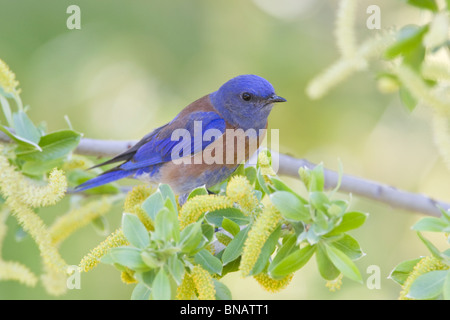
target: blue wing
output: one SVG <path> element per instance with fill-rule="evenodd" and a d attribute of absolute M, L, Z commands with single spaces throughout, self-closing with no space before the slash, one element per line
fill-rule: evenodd
<path fill-rule="evenodd" d="M 192 155 L 203 150 L 208 145 L 214 141 L 214 138 L 210 141 L 203 141 L 203 135 L 207 130 L 214 129 L 219 130 L 222 135 L 225 131 L 226 123 L 217 113 L 211 112 L 196 112 L 189 115 L 187 122 L 181 128 L 176 118 L 147 141 L 138 148 L 130 160 L 119 166 L 120 169 L 128 170 L 146 167 L 177 159 L 184 156 Z M 172 151 L 181 151 L 175 153 Z"/>
<path fill-rule="evenodd" d="M 98 165 L 99 166 L 121 161 L 125 161 L 124 163 L 78 186 L 77 190 L 84 190 L 133 175 L 137 170 L 164 163 L 185 156 L 194 154 L 203 150 L 211 143 L 215 140 L 214 136 L 225 133 L 226 123 L 216 112 L 197 111 L 193 112 L 186 116 L 179 115 L 169 123 L 159 128 L 147 135 L 133 147 L 112 159 Z M 204 141 L 203 136 L 206 131 L 211 129 L 218 130 L 211 140 Z"/>

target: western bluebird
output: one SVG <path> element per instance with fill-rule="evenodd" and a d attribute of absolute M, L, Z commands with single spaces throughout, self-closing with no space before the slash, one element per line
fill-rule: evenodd
<path fill-rule="evenodd" d="M 81 191 L 124 178 L 133 178 L 153 183 L 166 183 L 178 194 L 185 194 L 198 187 L 204 185 L 208 188 L 222 181 L 232 174 L 241 163 L 247 160 L 258 148 L 265 135 L 268 118 L 274 103 L 287 100 L 275 94 L 273 86 L 265 79 L 255 75 L 240 75 L 223 84 L 218 90 L 195 101 L 186 107 L 170 122 L 156 129 L 142 138 L 137 144 L 112 159 L 98 165 L 99 166 L 119 162 L 123 163 L 78 186 L 77 190 Z"/>

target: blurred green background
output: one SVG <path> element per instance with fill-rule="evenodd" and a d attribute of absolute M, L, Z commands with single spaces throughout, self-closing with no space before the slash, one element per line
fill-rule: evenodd
<path fill-rule="evenodd" d="M 340 158 L 346 173 L 372 179 L 414 192 L 424 193 L 439 199 L 450 200 L 447 192 L 450 175 L 437 154 L 430 131 L 428 110 L 420 107 L 410 113 L 401 105 L 397 95 L 384 95 L 378 92 L 372 65 L 369 71 L 356 74 L 319 101 L 311 101 L 304 93 L 309 80 L 339 57 L 334 40 L 334 18 L 337 4 L 336 0 L 269 0 L 237 1 L 179 0 L 173 1 L 137 0 L 130 2 L 113 0 L 99 1 L 0 0 L 0 56 L 16 74 L 22 90 L 22 100 L 31 107 L 29 114 L 35 123 L 45 121 L 50 131 L 68 127 L 63 116 L 69 117 L 75 130 L 83 132 L 85 137 L 107 139 L 137 139 L 173 118 L 185 105 L 218 88 L 223 83 L 236 75 L 251 73 L 265 77 L 288 102 L 274 109 L 270 117 L 269 129 L 280 129 L 280 151 L 318 163 L 322 161 L 326 167 L 336 169 Z M 375 289 L 344 279 L 341 291 L 329 292 L 317 271 L 314 259 L 298 272 L 287 289 L 276 294 L 266 292 L 251 278 L 242 279 L 238 273 L 223 278 L 236 299 L 396 299 L 401 288 L 387 278 L 391 270 L 401 261 L 429 254 L 410 226 L 422 216 L 353 196 L 352 207 L 370 214 L 364 226 L 352 234 L 360 243 L 366 255 L 356 263 L 367 280 L 366 268 L 371 265 L 379 266 L 381 273 L 381 289 Z M 129 299 L 133 286 L 122 284 L 118 271 L 108 265 L 102 265 L 81 277 L 81 290 L 71 290 L 61 299 Z M 380 32 L 366 29 L 366 8 L 373 3 L 381 6 L 381 29 L 397 28 L 410 23 L 421 23 L 424 14 L 400 1 L 372 1 L 360 0 L 358 4 L 356 27 L 359 42 Z M 16 221 L 12 217 L 8 221 L 9 232 L 2 253 L 3 259 L 21 261 L 39 275 L 42 268 L 37 248 L 29 237 L 20 242 L 15 241 Z M 61 253 L 69 264 L 77 264 L 88 251 L 105 238 L 87 226 L 62 243 Z M 47 294 L 41 285 L 31 289 L 14 282 L 0 282 L 0 299 L 56 299 Z M 70 30 L 66 27 L 67 7 L 76 3 L 81 9 L 81 30 Z M 38 211 L 48 224 L 66 208 L 58 206 L 58 210 L 49 209 Z M 120 224 L 121 210 L 117 208 L 107 216 L 112 230 Z M 294 179 L 286 178 L 292 186 L 300 188 L 300 183 Z M 439 246 L 439 239 L 426 235 Z"/>

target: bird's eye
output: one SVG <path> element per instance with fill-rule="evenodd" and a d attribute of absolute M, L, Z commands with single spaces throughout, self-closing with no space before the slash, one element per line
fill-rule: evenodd
<path fill-rule="evenodd" d="M 252 98 L 252 94 L 251 94 L 247 92 L 243 92 L 241 96 L 244 101 L 250 101 Z"/>

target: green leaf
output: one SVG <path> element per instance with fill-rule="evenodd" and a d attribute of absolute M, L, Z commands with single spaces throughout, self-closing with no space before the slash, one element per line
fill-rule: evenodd
<path fill-rule="evenodd" d="M 422 258 L 417 258 L 410 260 L 404 261 L 397 265 L 391 272 L 389 276 L 389 278 L 401 285 L 403 286 L 404 283 L 409 276 L 410 274 L 413 270 L 415 266 L 421 259 Z"/>
<path fill-rule="evenodd" d="M 268 270 L 271 277 L 275 279 L 281 279 L 290 274 L 298 270 L 304 266 L 310 259 L 316 250 L 316 246 L 307 245 L 301 249 L 295 250 L 285 258 L 281 260 L 278 264 L 274 265 L 273 263 L 270 264 Z"/>
<path fill-rule="evenodd" d="M 194 261 L 202 266 L 203 268 L 211 273 L 215 273 L 216 274 L 221 275 L 223 266 L 221 261 L 207 250 L 203 249 L 197 253 L 194 257 Z"/>
<path fill-rule="evenodd" d="M 152 298 L 155 300 L 170 300 L 171 296 L 171 287 L 169 278 L 166 272 L 163 268 L 161 268 L 154 278 L 152 285 Z"/>
<path fill-rule="evenodd" d="M 335 235 L 337 234 L 346 232 L 350 230 L 358 228 L 362 225 L 363 225 L 367 217 L 367 215 L 361 212 L 358 212 L 354 211 L 356 212 L 351 212 L 345 213 L 342 217 L 342 219 L 338 226 L 337 226 L 328 234 L 331 235 Z"/>
<path fill-rule="evenodd" d="M 318 268 L 319 272 L 324 279 L 329 280 L 333 280 L 337 278 L 341 272 L 337 269 L 328 257 L 326 250 L 326 248 L 323 244 L 319 243 L 318 248 L 315 255 Z"/>
<path fill-rule="evenodd" d="M 324 192 L 318 191 L 314 191 L 309 193 L 309 200 L 312 207 L 318 210 L 325 212 L 327 212 L 329 207 L 331 205 L 328 197 Z"/>
<path fill-rule="evenodd" d="M 295 195 L 303 204 L 307 204 L 308 202 L 296 193 L 281 180 L 278 177 L 274 176 L 269 176 L 269 178 L 272 183 L 274 189 L 278 191 L 285 191 Z"/>
<path fill-rule="evenodd" d="M 269 194 L 271 193 L 267 186 L 264 176 L 261 172 L 261 169 L 258 169 L 257 172 L 257 177 L 256 182 L 255 189 L 260 190 L 265 194 Z"/>
<path fill-rule="evenodd" d="M 250 166 L 246 168 L 245 169 L 245 175 L 247 179 L 250 183 L 252 185 L 256 182 L 257 176 L 257 171 L 255 167 L 251 166 Z"/>
<path fill-rule="evenodd" d="M 443 296 L 444 300 L 450 300 L 450 271 L 448 270 L 447 269 L 447 274 L 445 280 L 444 279 L 443 292 Z"/>
<path fill-rule="evenodd" d="M 7 121 L 8 125 L 12 127 L 13 125 L 12 114 L 10 106 L 8 101 L 4 96 L 0 94 L 0 103 L 2 107 L 4 115 Z"/>
<path fill-rule="evenodd" d="M 175 211 L 177 208 L 177 203 L 175 195 L 173 191 L 169 185 L 165 184 L 160 184 L 158 188 L 164 200 L 168 198 L 171 202 Z"/>
<path fill-rule="evenodd" d="M 441 294 L 443 290 L 444 284 L 448 275 L 449 271 L 447 270 L 438 270 L 434 271 L 431 271 L 421 275 L 412 283 L 409 291 L 407 295 L 408 298 L 424 300 L 422 299 L 431 299 L 435 298 Z"/>
<path fill-rule="evenodd" d="M 213 278 L 214 285 L 215 287 L 215 292 L 216 290 L 215 296 L 216 300 L 231 300 L 232 298 L 231 292 L 227 286 L 221 282 L 216 279 Z"/>
<path fill-rule="evenodd" d="M 190 192 L 188 196 L 186 201 L 187 201 L 195 197 L 195 196 L 202 195 L 207 195 L 208 193 L 207 189 L 203 186 L 196 188 Z"/>
<path fill-rule="evenodd" d="M 235 236 L 240 232 L 240 228 L 239 225 L 226 217 L 224 217 L 222 221 L 222 225 L 223 229 L 224 229 L 234 236 Z"/>
<path fill-rule="evenodd" d="M 41 161 L 26 161 L 22 166 L 22 172 L 25 174 L 33 176 L 40 176 L 54 168 L 62 165 L 64 161 L 62 158 L 58 158 L 60 159 L 51 160 L 43 162 Z"/>
<path fill-rule="evenodd" d="M 203 235 L 207 240 L 209 242 L 213 239 L 215 231 L 215 227 L 207 223 L 201 223 L 200 221 L 201 225 L 201 230 Z"/>
<path fill-rule="evenodd" d="M 138 283 L 135 287 L 133 291 L 131 296 L 131 300 L 149 300 L 151 292 L 150 288 L 146 285 L 142 283 Z"/>
<path fill-rule="evenodd" d="M 158 259 L 155 253 L 144 250 L 144 251 L 141 252 L 141 257 L 144 262 L 148 267 L 153 269 L 154 268 L 161 267 L 162 262 L 158 260 Z"/>
<path fill-rule="evenodd" d="M 438 11 L 438 7 L 435 1 L 436 0 L 407 0 L 408 5 L 409 4 L 417 7 L 423 9 L 432 10 L 430 11 L 436 12 Z"/>
<path fill-rule="evenodd" d="M 296 243 L 297 238 L 295 234 L 294 234 L 287 236 L 271 263 L 274 265 L 276 265 L 282 260 L 290 254 L 293 250 L 297 248 Z"/>
<path fill-rule="evenodd" d="M 181 231 L 180 239 L 179 244 L 181 251 L 189 254 L 190 253 L 196 249 L 202 240 L 203 236 L 201 230 L 201 222 L 197 222 L 189 225 Z"/>
<path fill-rule="evenodd" d="M 399 90 L 399 93 L 400 99 L 405 107 L 410 111 L 413 111 L 415 108 L 418 102 L 411 94 L 408 89 L 407 89 L 403 86 L 401 86 Z"/>
<path fill-rule="evenodd" d="M 41 135 L 39 131 L 24 111 L 19 111 L 12 114 L 12 118 L 14 125 L 15 130 L 17 135 L 30 141 L 37 143 L 40 141 Z"/>
<path fill-rule="evenodd" d="M 362 252 L 359 244 L 354 238 L 347 234 L 345 234 L 340 238 L 332 242 L 333 246 L 341 251 L 351 259 L 356 260 L 363 256 L 363 252 Z"/>
<path fill-rule="evenodd" d="M 164 202 L 163 197 L 160 191 L 158 190 L 151 195 L 143 202 L 141 207 L 142 207 L 153 221 L 157 220 L 156 219 L 157 214 L 164 206 Z"/>
<path fill-rule="evenodd" d="M 152 269 L 142 272 L 135 272 L 134 276 L 137 280 L 139 282 L 145 284 L 147 287 L 151 288 L 152 284 L 157 272 L 160 270 L 158 269 Z"/>
<path fill-rule="evenodd" d="M 358 269 L 351 259 L 344 253 L 335 247 L 331 245 L 327 245 L 326 250 L 328 257 L 337 269 L 341 271 L 343 275 L 355 281 L 362 283 L 362 278 L 360 273 Z"/>
<path fill-rule="evenodd" d="M 23 160 L 32 161 L 40 161 L 44 162 L 64 157 L 77 147 L 81 137 L 80 133 L 70 130 L 61 130 L 42 136 L 39 142 L 42 152 L 36 151 L 24 151 L 17 154 L 17 157 Z"/>
<path fill-rule="evenodd" d="M 127 213 L 124 213 L 122 219 L 122 229 L 127 240 L 134 246 L 142 249 L 147 247 L 150 243 L 150 239 L 148 231 L 138 217 L 135 215 Z"/>
<path fill-rule="evenodd" d="M 314 192 L 314 191 L 321 192 L 324 190 L 324 178 L 323 163 L 316 165 L 312 171 L 311 169 L 311 180 L 309 184 L 309 191 Z"/>
<path fill-rule="evenodd" d="M 442 219 L 434 217 L 424 217 L 412 226 L 413 231 L 414 230 L 419 231 L 425 232 L 423 231 L 436 232 L 445 232 L 445 229 L 450 227 L 450 224 L 445 221 Z M 447 230 L 448 233 L 450 230 Z"/>
<path fill-rule="evenodd" d="M 170 273 L 175 281 L 177 285 L 180 285 L 182 281 L 185 270 L 183 262 L 175 255 L 172 255 L 168 260 L 168 268 Z"/>
<path fill-rule="evenodd" d="M 254 266 L 249 275 L 255 275 L 261 273 L 270 260 L 270 257 L 274 251 L 281 233 L 281 226 L 278 226 L 270 235 L 265 242 L 263 246 L 256 262 Z"/>
<path fill-rule="evenodd" d="M 136 271 L 144 270 L 148 270 L 148 266 L 144 262 L 141 256 L 141 250 L 137 248 L 129 247 L 117 247 L 115 248 L 111 248 L 107 254 L 112 261 Z"/>
<path fill-rule="evenodd" d="M 174 212 L 164 207 L 158 213 L 155 220 L 155 230 L 153 233 L 156 239 L 165 241 L 169 241 L 173 240 L 178 242 L 180 238 L 180 234 L 177 216 Z"/>
<path fill-rule="evenodd" d="M 223 264 L 227 264 L 232 261 L 239 257 L 241 255 L 244 243 L 247 238 L 250 227 L 246 227 L 246 228 L 240 231 L 233 239 L 224 250 L 222 257 Z"/>
<path fill-rule="evenodd" d="M 236 208 L 226 208 L 224 209 L 220 209 L 209 212 L 205 215 L 206 221 L 218 227 L 222 226 L 223 219 L 226 218 L 234 222 L 239 225 L 245 225 L 250 222 L 250 218 L 242 213 L 242 211 Z"/>
<path fill-rule="evenodd" d="M 442 255 L 440 251 L 428 240 L 421 235 L 420 232 L 416 232 L 418 236 L 425 245 L 435 258 L 442 260 Z"/>
<path fill-rule="evenodd" d="M 271 201 L 280 212 L 285 219 L 296 221 L 302 221 L 307 220 L 311 218 L 309 209 L 305 207 L 303 203 L 298 199 L 298 197 L 291 193 L 286 191 L 276 191 L 270 195 Z"/>
<path fill-rule="evenodd" d="M 42 151 L 42 149 L 38 144 L 19 136 L 12 132 L 11 129 L 0 124 L 0 131 L 4 132 L 4 133 L 19 145 L 26 149 Z"/>
<path fill-rule="evenodd" d="M 411 52 L 421 45 L 422 39 L 428 30 L 428 25 L 422 26 L 421 27 L 414 25 L 407 25 L 400 30 L 397 35 L 397 41 L 392 45 L 385 51 L 385 57 L 388 59 L 392 59 L 400 55 L 405 55 Z"/>

